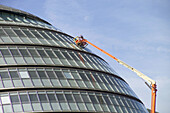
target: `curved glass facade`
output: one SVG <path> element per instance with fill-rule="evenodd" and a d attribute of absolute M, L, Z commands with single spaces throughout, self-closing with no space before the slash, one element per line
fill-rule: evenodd
<path fill-rule="evenodd" d="M 0 113 L 13 112 L 103 112 L 126 113 L 143 113 L 147 112 L 145 107 L 143 104 L 129 86 L 126 81 L 121 78 L 108 64 L 107 62 L 87 49 L 81 49 L 75 46 L 73 42 L 73 37 L 56 29 L 49 23 L 35 16 L 22 11 L 6 7 L 0 5 Z"/>

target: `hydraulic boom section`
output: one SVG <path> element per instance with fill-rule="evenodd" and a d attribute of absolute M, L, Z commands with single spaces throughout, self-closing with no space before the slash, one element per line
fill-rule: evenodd
<path fill-rule="evenodd" d="M 152 95 L 151 106 L 151 113 L 155 113 L 156 99 L 156 94 L 157 90 L 156 86 L 156 82 L 142 73 L 136 69 L 130 66 L 124 62 L 119 59 L 118 59 L 107 52 L 98 47 L 85 39 L 81 37 L 78 37 L 74 38 L 74 40 L 75 42 L 78 47 L 85 48 L 87 45 L 87 43 L 91 45 L 107 55 L 115 60 L 120 64 L 126 67 L 137 74 L 137 75 L 143 79 L 151 84 L 151 86 L 150 86 L 152 91 Z M 75 40 L 76 38 L 78 41 Z"/>

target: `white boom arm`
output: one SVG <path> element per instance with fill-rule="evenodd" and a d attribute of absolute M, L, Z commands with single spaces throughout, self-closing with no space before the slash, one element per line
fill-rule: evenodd
<path fill-rule="evenodd" d="M 152 84 L 155 84 L 156 82 L 145 75 L 136 69 L 130 66 L 124 62 L 119 59 L 118 58 L 117 62 L 128 68 L 134 72 L 140 77 L 148 82 Z"/>

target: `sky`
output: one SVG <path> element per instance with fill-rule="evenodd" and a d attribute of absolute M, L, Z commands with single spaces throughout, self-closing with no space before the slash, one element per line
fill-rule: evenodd
<path fill-rule="evenodd" d="M 169 113 L 170 91 L 170 34 L 170 6 L 170 0 L 0 0 L 0 4 L 8 6 L 22 10 L 28 12 L 37 16 L 51 23 L 55 27 L 72 36 L 82 35 L 88 40 L 94 44 L 105 50 L 114 56 L 118 58 L 137 69 L 151 78 L 156 81 L 158 90 L 157 95 L 157 101 L 156 110 L 161 113 Z M 105 59 L 116 71 L 121 77 L 127 81 L 130 86 L 142 101 L 145 104 L 146 108 L 150 108 L 151 98 L 151 92 L 149 88 L 145 85 L 144 81 L 140 78 L 134 73 L 119 64 L 107 56 L 96 49 L 89 45 L 88 47 L 95 53 Z"/>

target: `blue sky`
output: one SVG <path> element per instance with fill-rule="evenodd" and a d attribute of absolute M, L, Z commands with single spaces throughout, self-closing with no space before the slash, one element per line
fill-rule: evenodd
<path fill-rule="evenodd" d="M 8 6 L 26 11 L 46 20 L 56 27 L 60 29 L 64 32 L 69 34 L 73 36 L 82 35 L 87 39 L 98 46 L 107 51 L 111 54 L 127 63 L 132 66 L 136 68 L 148 76 L 156 81 L 158 86 L 157 103 L 157 110 L 161 113 L 170 113 L 169 104 L 170 98 L 168 97 L 170 94 L 170 53 L 170 10 L 169 6 L 170 2 L 169 0 L 103 0 L 0 0 L 0 4 Z M 151 92 L 149 88 L 145 85 L 143 80 L 141 79 L 135 74 L 117 63 L 107 56 L 95 49 L 89 45 L 89 47 L 92 51 L 108 61 L 111 66 L 119 73 L 119 75 L 127 81 L 131 87 L 143 102 L 147 108 L 150 108 Z"/>

